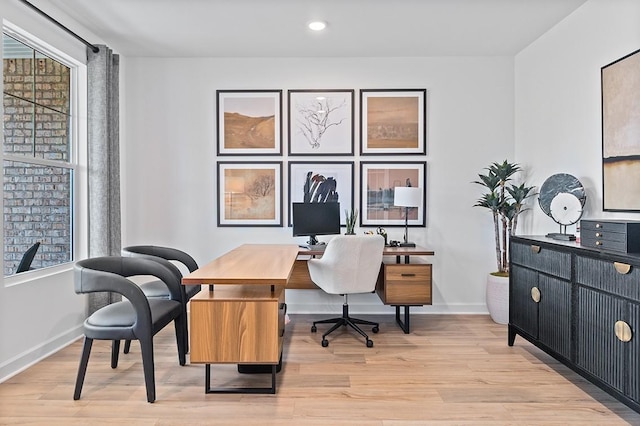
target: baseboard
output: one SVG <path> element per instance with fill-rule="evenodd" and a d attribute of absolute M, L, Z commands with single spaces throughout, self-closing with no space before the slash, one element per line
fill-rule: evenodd
<path fill-rule="evenodd" d="M 0 365 L 0 383 L 5 381 L 47 357 L 72 343 L 83 335 L 83 326 L 79 325 L 46 341 L 41 344 L 26 351 L 8 360 Z"/>
<path fill-rule="evenodd" d="M 415 306 L 410 307 L 410 314 L 443 314 L 460 315 L 464 314 L 475 315 L 489 315 L 485 304 L 433 304 L 435 305 Z M 342 312 L 342 305 L 338 303 L 334 304 L 322 304 L 304 303 L 299 301 L 291 303 L 287 301 L 287 312 L 291 314 L 333 314 Z M 395 307 L 382 305 L 381 303 L 373 304 L 355 304 L 349 303 L 349 307 L 350 313 L 355 315 L 362 314 L 366 315 L 395 314 Z"/>

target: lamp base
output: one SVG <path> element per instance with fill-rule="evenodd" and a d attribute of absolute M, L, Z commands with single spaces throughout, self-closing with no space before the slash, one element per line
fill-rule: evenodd
<path fill-rule="evenodd" d="M 411 242 L 404 242 L 399 244 L 400 247 L 416 247 L 416 244 Z"/>

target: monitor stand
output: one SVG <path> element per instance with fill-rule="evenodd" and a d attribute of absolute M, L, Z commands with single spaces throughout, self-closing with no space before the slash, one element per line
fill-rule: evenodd
<path fill-rule="evenodd" d="M 308 246 L 314 246 L 319 244 L 319 242 L 316 236 L 315 235 L 311 235 L 310 234 L 309 239 L 307 242 Z"/>

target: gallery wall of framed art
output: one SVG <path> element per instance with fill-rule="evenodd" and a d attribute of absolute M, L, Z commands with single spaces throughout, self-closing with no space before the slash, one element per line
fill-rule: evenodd
<path fill-rule="evenodd" d="M 340 202 L 341 226 L 345 226 L 347 212 L 358 210 L 360 227 L 405 226 L 405 212 L 411 227 L 426 227 L 427 171 L 427 89 L 292 89 L 286 90 L 286 102 L 282 103 L 284 90 L 242 90 L 216 90 L 217 155 L 226 159 L 217 161 L 217 188 L 218 226 L 291 226 L 291 206 L 293 202 L 325 203 Z M 422 189 L 422 206 L 406 209 L 393 205 L 394 188 L 400 186 L 414 186 Z M 275 161 L 259 161 L 261 156 L 273 156 Z M 360 149 L 355 153 L 356 139 Z M 281 128 L 286 128 L 285 137 Z"/>

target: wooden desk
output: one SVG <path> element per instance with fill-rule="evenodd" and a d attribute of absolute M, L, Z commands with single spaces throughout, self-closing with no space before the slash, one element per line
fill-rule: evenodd
<path fill-rule="evenodd" d="M 419 247 L 385 247 L 383 254 L 384 258 L 376 286 L 376 292 L 384 304 L 396 307 L 396 322 L 405 333 L 410 333 L 410 307 L 428 305 L 432 304 L 432 264 L 421 262 L 418 257 L 434 255 L 434 251 Z M 305 258 L 296 260 L 293 271 L 286 288 L 291 289 L 319 289 L 311 280 L 306 263 L 308 257 L 314 257 L 323 255 L 323 250 L 313 250 L 301 249 L 298 254 Z M 401 319 L 400 307 L 404 308 L 404 319 Z M 395 257 L 395 263 L 391 260 Z"/>
<path fill-rule="evenodd" d="M 205 363 L 205 393 L 276 393 L 276 369 L 281 360 L 284 338 L 284 320 L 286 309 L 284 288 L 291 274 L 299 249 L 297 245 L 252 245 L 241 246 L 223 255 L 181 279 L 183 284 L 210 284 L 209 291 L 200 293 L 191 299 L 190 318 L 190 363 Z M 242 365 L 246 364 L 271 365 L 271 388 L 221 388 L 211 389 L 211 363 L 230 363 Z"/>

